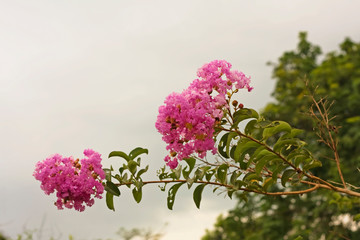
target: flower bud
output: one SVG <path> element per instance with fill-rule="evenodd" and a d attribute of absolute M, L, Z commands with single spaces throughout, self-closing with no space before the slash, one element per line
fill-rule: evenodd
<path fill-rule="evenodd" d="M 237 99 L 236 101 L 235 99 L 232 103 L 233 106 L 236 107 L 237 107 L 238 103 Z"/>

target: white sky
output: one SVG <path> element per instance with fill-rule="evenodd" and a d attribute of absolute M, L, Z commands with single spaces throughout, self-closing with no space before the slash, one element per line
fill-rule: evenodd
<path fill-rule="evenodd" d="M 188 1 L 152 0 L 143 1 L 131 0 L 104 1 L 80 0 L 76 1 L 0 0 L 0 170 L 0 230 L 12 236 L 27 228 L 39 228 L 44 220 L 43 234 L 58 237 L 61 233 L 64 240 L 71 233 L 78 239 L 90 239 L 112 237 L 119 227 L 138 227 L 159 230 L 167 223 L 164 240 L 197 239 L 204 234 L 206 228 L 211 228 L 217 216 L 234 206 L 235 202 L 213 194 L 210 189 L 204 194 L 201 209 L 197 209 L 192 201 L 192 191 L 180 189 L 172 212 L 166 209 L 166 194 L 153 187 L 145 186 L 142 203 L 136 204 L 127 189 L 123 189 L 121 198 L 115 200 L 116 212 L 107 211 L 104 200 L 97 200 L 94 206 L 81 213 L 70 210 L 58 211 L 53 204 L 55 196 L 47 196 L 39 189 L 39 184 L 32 176 L 35 163 L 56 152 L 68 156 L 82 157 L 82 151 L 86 148 L 93 148 L 104 156 L 103 165 L 116 164 L 116 160 L 107 160 L 107 154 L 113 150 L 129 151 L 137 146 L 148 147 L 151 153 L 143 161 L 151 164 L 150 178 L 163 163 L 166 148 L 154 126 L 158 108 L 172 91 L 181 91 L 195 78 L 197 69 L 207 62 L 217 59 L 224 59 L 232 63 L 234 68 L 251 76 L 254 89 L 251 93 L 241 92 L 240 100 L 247 106 L 260 110 L 269 101 L 274 82 L 271 78 L 271 68 L 266 66 L 267 60 L 275 61 L 284 51 L 296 48 L 298 31 L 308 30 L 310 41 L 320 45 L 324 51 L 334 50 L 347 35 L 355 41 L 360 41 L 360 2 L 348 0 L 288 1 L 283 0 L 253 1 L 208 0 Z"/>

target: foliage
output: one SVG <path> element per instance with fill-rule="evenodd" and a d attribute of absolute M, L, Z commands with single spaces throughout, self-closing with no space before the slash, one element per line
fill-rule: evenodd
<path fill-rule="evenodd" d="M 234 99 L 234 95 L 244 88 L 250 91 L 249 79 L 242 73 L 231 69 L 231 64 L 225 61 L 215 60 L 199 69 L 197 78 L 189 87 L 180 94 L 172 93 L 165 101 L 165 105 L 160 107 L 156 126 L 168 145 L 169 155 L 164 159 L 170 170 L 165 166 L 158 171 L 158 180 L 145 181 L 142 177 L 148 170 L 148 165 L 143 168 L 141 156 L 148 153 L 148 149 L 137 147 L 128 154 L 122 151 L 114 151 L 109 154 L 109 158 L 118 157 L 122 164 L 118 170 L 111 166 L 104 169 L 105 181 L 103 185 L 106 192 L 106 204 L 110 210 L 115 210 L 114 197 L 119 197 L 125 185 L 132 193 L 135 201 L 139 203 L 142 199 L 142 188 L 148 184 L 159 184 L 161 191 L 167 191 L 167 208 L 173 209 L 177 192 L 181 186 L 193 190 L 193 199 L 196 207 L 200 208 L 203 190 L 208 187 L 212 187 L 214 192 L 224 193 L 231 199 L 235 194 L 241 201 L 235 210 L 240 210 L 240 215 L 226 218 L 220 217 L 216 229 L 208 232 L 204 239 L 238 239 L 239 229 L 243 229 L 245 239 L 261 239 L 295 238 L 301 230 L 307 237 L 316 239 L 324 234 L 328 237 L 343 237 L 341 229 L 350 229 L 338 227 L 339 214 L 359 210 L 360 193 L 354 183 L 347 183 L 343 177 L 338 148 L 337 134 L 339 130 L 330 117 L 330 105 L 322 99 L 316 100 L 312 92 L 318 93 L 320 89 L 309 89 L 311 97 L 306 99 L 312 104 L 310 114 L 315 124 L 306 116 L 299 118 L 274 118 L 265 112 L 263 115 L 250 108 L 245 108 Z M 293 111 L 294 106 L 304 106 L 299 103 L 307 89 L 305 82 L 299 83 L 306 73 L 312 74 L 315 70 L 317 56 L 321 50 L 306 41 L 306 34 L 301 34 L 298 52 L 287 52 L 280 60 L 281 64 L 276 66 L 275 73 L 286 80 L 276 87 L 290 92 L 288 87 L 296 89 L 298 95 L 294 98 L 285 94 L 275 94 L 275 97 L 294 105 L 286 106 L 285 110 L 274 104 L 268 107 L 275 117 L 287 109 Z M 317 151 L 312 144 L 316 141 L 296 126 L 315 126 L 312 136 L 316 135 L 327 149 Z M 66 195 L 66 199 L 60 196 L 65 204 L 74 199 L 75 195 Z M 358 123 L 357 118 L 351 115 L 347 119 L 351 124 Z M 323 231 L 323 224 L 331 227 L 334 234 Z M 214 153 L 213 157 L 207 158 L 206 153 L 209 149 Z M 47 164 L 47 169 L 57 169 L 56 160 L 54 166 Z M 63 171 L 55 173 L 44 177 L 50 179 Z M 91 192 L 96 189 L 85 187 L 82 191 Z M 77 175 L 70 163 L 70 174 Z M 92 171 L 95 166 L 89 165 L 86 169 Z M 310 225 L 317 225 L 317 230 L 311 229 Z M 329 164 L 331 155 L 335 162 Z M 297 212 L 296 219 L 291 213 Z M 139 232 L 129 232 L 130 236 Z M 325 160 L 321 154 L 327 154 Z M 89 177 L 97 178 L 99 174 Z M 312 218 L 315 222 L 307 221 Z"/>
<path fill-rule="evenodd" d="M 347 183 L 341 183 L 349 188 L 360 181 L 360 176 L 358 168 L 360 160 L 360 148 L 358 144 L 360 137 L 360 44 L 347 39 L 340 45 L 340 51 L 328 53 L 320 63 L 317 63 L 321 53 L 320 47 L 307 42 L 306 33 L 299 33 L 300 40 L 296 50 L 284 53 L 277 62 L 272 64 L 274 68 L 273 76 L 276 80 L 276 87 L 273 94 L 277 102 L 267 105 L 263 112 L 263 116 L 271 120 L 280 119 L 290 123 L 295 127 L 306 130 L 300 135 L 307 144 L 307 148 L 322 162 L 323 167 L 312 169 L 313 174 L 323 179 L 330 179 L 337 182 L 343 182 L 337 164 L 341 165 L 341 170 Z M 344 195 L 327 191 L 317 191 L 303 196 L 289 196 L 278 198 L 271 198 L 252 195 L 249 199 L 249 203 L 245 204 L 240 201 L 236 207 L 228 213 L 228 217 L 219 217 L 214 229 L 206 233 L 203 240 L 222 239 L 292 239 L 300 235 L 306 239 L 319 239 L 323 236 L 327 239 L 360 239 L 360 234 L 356 222 L 350 221 L 357 219 L 360 207 L 358 198 L 350 198 Z M 327 115 L 337 116 L 330 121 L 321 120 L 320 109 Z M 327 101 L 312 99 L 313 95 L 326 97 Z M 351 219 L 347 224 L 340 220 L 347 218 Z M 333 137 L 335 145 L 331 144 L 330 137 Z M 324 130 L 329 127 L 331 131 Z M 310 115 L 308 110 L 310 106 Z"/>

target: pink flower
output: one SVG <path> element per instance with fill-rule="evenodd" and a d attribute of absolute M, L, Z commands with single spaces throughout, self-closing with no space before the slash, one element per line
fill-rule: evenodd
<path fill-rule="evenodd" d="M 234 88 L 237 89 L 246 88 L 251 92 L 250 79 L 240 72 L 230 70 L 231 64 L 223 60 L 216 60 L 206 64 L 198 70 L 198 75 L 199 79 L 195 79 L 188 88 L 181 93 L 171 93 L 165 100 L 165 105 L 159 107 L 159 114 L 155 125 L 157 129 L 163 136 L 163 140 L 168 144 L 166 148 L 171 155 L 165 157 L 166 164 L 172 169 L 177 167 L 178 161 L 188 157 L 193 154 L 197 154 L 199 158 L 204 158 L 209 150 L 214 154 L 216 153 L 214 138 L 214 127 L 219 123 L 223 116 L 224 109 L 228 107 L 226 100 L 226 93 Z"/>
<path fill-rule="evenodd" d="M 48 195 L 56 191 L 57 200 L 55 204 L 59 209 L 63 209 L 64 205 L 67 208 L 73 208 L 79 211 L 84 211 L 86 205 L 91 207 L 94 203 L 94 197 L 98 198 L 102 198 L 101 194 L 105 191 L 102 182 L 106 176 L 102 169 L 101 160 L 101 155 L 90 149 L 84 151 L 85 158 L 81 160 L 70 157 L 63 157 L 58 154 L 53 155 L 43 161 L 36 164 L 36 168 L 33 175 L 35 179 L 41 181 L 41 189 Z"/>

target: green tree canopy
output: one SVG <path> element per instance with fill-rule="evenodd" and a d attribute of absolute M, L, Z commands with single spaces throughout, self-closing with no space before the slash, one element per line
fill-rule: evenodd
<path fill-rule="evenodd" d="M 339 142 L 338 147 L 343 174 L 347 183 L 352 184 L 358 183 L 360 179 L 359 169 L 360 157 L 360 102 L 360 44 L 347 38 L 340 45 L 340 50 L 323 55 L 320 47 L 309 42 L 305 32 L 300 32 L 299 37 L 299 42 L 295 50 L 286 52 L 274 63 L 269 63 L 273 68 L 273 78 L 277 81 L 273 95 L 275 102 L 267 105 L 264 109 L 262 114 L 268 120 L 283 120 L 290 123 L 294 127 L 305 130 L 302 136 L 315 156 L 322 161 L 323 167 L 314 169 L 314 174 L 325 179 L 332 179 L 341 182 L 332 151 L 325 144 L 318 141 L 317 131 L 322 127 L 317 125 L 308 113 L 313 102 L 309 95 L 314 95 L 317 100 L 324 97 L 331 106 L 329 115 L 336 116 L 332 121 Z M 307 239 L 319 239 L 323 236 L 327 239 L 360 239 L 360 232 L 353 221 L 340 221 L 347 218 L 352 219 L 360 212 L 359 199 L 354 199 L 324 190 L 320 190 L 303 196 L 291 196 L 273 197 L 252 195 L 247 203 L 239 201 L 235 208 L 229 211 L 227 216 L 219 216 L 213 230 L 207 231 L 202 240 L 229 239 L 295 239 L 298 235 Z"/>

